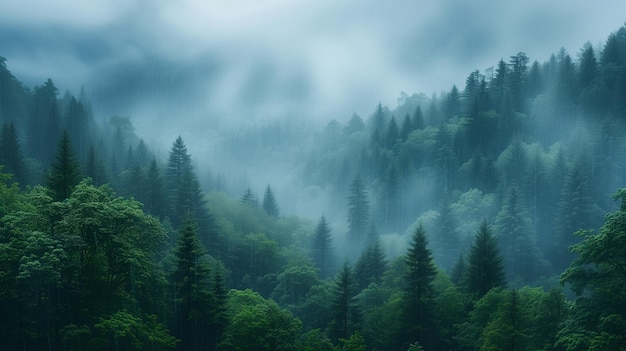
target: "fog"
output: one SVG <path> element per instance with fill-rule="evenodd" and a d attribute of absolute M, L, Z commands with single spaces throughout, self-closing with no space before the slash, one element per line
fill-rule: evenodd
<path fill-rule="evenodd" d="M 43 1 L 5 2 L 0 18 L 0 44 L 14 73 L 27 84 L 35 85 L 50 77 L 62 88 L 78 91 L 82 85 L 95 98 L 94 105 L 105 114 L 131 115 L 137 124 L 152 125 L 142 119 L 159 120 L 167 130 L 188 130 L 190 126 L 208 128 L 218 120 L 229 119 L 246 122 L 279 117 L 303 116 L 325 122 L 332 118 L 349 118 L 353 112 L 369 113 L 378 101 L 393 108 L 400 91 L 432 93 L 462 85 L 467 73 L 475 69 L 483 70 L 494 65 L 499 57 L 506 58 L 522 50 L 532 59 L 545 60 L 562 46 L 574 52 L 586 41 L 598 44 L 613 30 L 623 24 L 626 5 L 612 1 L 574 2 L 563 0 L 548 2 L 452 1 L 427 2 L 399 1 L 391 3 L 353 1 L 265 1 L 261 3 L 241 0 L 228 2 L 187 0 L 174 3 L 163 1 L 91 1 L 87 3 L 67 0 L 51 3 Z M 145 81 L 119 81 L 120 72 L 134 72 L 131 76 Z"/>
<path fill-rule="evenodd" d="M 587 40 L 600 48 L 607 35 L 623 24 L 626 4 L 607 0 L 592 2 L 550 1 L 456 1 L 420 2 L 404 0 L 388 3 L 368 1 L 231 1 L 94 1 L 63 1 L 4 1 L 0 15 L 0 52 L 17 78 L 32 87 L 51 77 L 62 92 L 68 89 L 75 93 L 84 88 L 92 103 L 97 118 L 104 120 L 113 115 L 129 116 L 138 134 L 164 159 L 173 140 L 180 134 L 187 143 L 203 184 L 210 186 L 215 178 L 228 178 L 230 190 L 250 185 L 259 193 L 271 183 L 286 214 L 306 214 L 314 219 L 325 212 L 338 223 L 345 214 L 330 206 L 342 207 L 328 190 L 299 179 L 305 166 L 298 162 L 308 155 L 326 124 L 334 119 L 343 124 L 356 112 L 366 121 L 379 103 L 394 110 L 402 93 L 432 96 L 457 85 L 461 90 L 468 73 L 476 69 L 483 71 L 496 65 L 498 60 L 524 51 L 531 60 L 545 61 L 563 46 L 574 56 Z M 243 144 L 246 139 L 259 137 L 258 131 L 283 139 L 273 144 Z M 238 145 L 247 149 L 232 151 Z"/>

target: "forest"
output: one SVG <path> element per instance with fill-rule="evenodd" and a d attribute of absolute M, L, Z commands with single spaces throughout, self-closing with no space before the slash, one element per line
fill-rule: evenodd
<path fill-rule="evenodd" d="M 8 60 L 0 56 L 0 337 L 4 350 L 300 350 L 305 351 L 426 350 L 626 350 L 626 139 L 626 25 L 611 33 L 599 48 L 588 43 L 573 55 L 562 49 L 541 63 L 520 52 L 497 62 L 491 70 L 469 72 L 464 85 L 438 94 L 402 94 L 394 108 L 373 101 L 371 114 L 365 118 L 356 114 L 342 123 L 340 115 L 321 128 L 302 128 L 295 122 L 257 125 L 226 131 L 216 149 L 192 156 L 183 137 L 174 134 L 164 156 L 136 130 L 128 116 L 98 116 L 86 91 L 61 94 L 52 79 L 29 88 L 10 72 Z M 199 164 L 211 170 L 200 175 Z"/>

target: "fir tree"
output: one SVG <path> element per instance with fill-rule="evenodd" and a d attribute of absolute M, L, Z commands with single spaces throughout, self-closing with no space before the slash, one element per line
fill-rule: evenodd
<path fill-rule="evenodd" d="M 386 270 L 387 266 L 385 255 L 381 247 L 378 239 L 374 239 L 362 253 L 354 268 L 354 274 L 357 285 L 359 289 L 364 289 L 372 283 L 380 284 L 382 280 L 383 275 Z"/>
<path fill-rule="evenodd" d="M 13 179 L 18 182 L 23 186 L 26 182 L 24 162 L 22 151 L 17 132 L 13 123 L 4 123 L 0 132 L 0 164 L 5 166 L 3 172 L 13 175 Z"/>
<path fill-rule="evenodd" d="M 358 318 L 358 311 L 354 301 L 355 291 L 352 270 L 347 262 L 344 262 L 342 269 L 336 276 L 332 294 L 333 294 L 332 307 L 331 306 L 332 316 L 329 328 L 329 335 L 336 340 L 341 339 L 347 339 L 355 329 Z"/>
<path fill-rule="evenodd" d="M 89 148 L 87 155 L 87 159 L 85 167 L 85 175 L 91 178 L 94 185 L 99 186 L 104 184 L 108 182 L 106 174 L 106 170 L 104 165 L 101 160 L 95 148 L 92 143 Z"/>
<path fill-rule="evenodd" d="M 332 249 L 331 244 L 332 238 L 330 233 L 332 231 L 324 216 L 321 216 L 314 234 L 312 251 L 313 255 L 313 259 L 320 272 L 320 278 L 328 278 L 331 274 L 334 263 L 334 258 L 332 254 Z"/>
<path fill-rule="evenodd" d="M 207 333 L 210 327 L 212 303 L 213 297 L 209 290 L 210 269 L 206 259 L 206 253 L 198 237 L 196 226 L 189 217 L 181 227 L 174 252 L 176 263 L 172 278 L 174 293 L 174 315 L 176 336 L 181 339 L 181 349 L 190 350 L 207 349 L 213 337 Z"/>
<path fill-rule="evenodd" d="M 72 146 L 69 134 L 65 131 L 60 142 L 57 153 L 56 160 L 52 165 L 52 169 L 47 178 L 46 184 L 52 192 L 54 201 L 61 201 L 69 197 L 73 189 L 80 182 L 80 166 L 76 159 Z"/>
<path fill-rule="evenodd" d="M 240 200 L 242 204 L 254 207 L 258 207 L 258 202 L 256 194 L 252 191 L 250 187 L 248 186 L 245 191 Z"/>
<path fill-rule="evenodd" d="M 277 204 L 272 191 L 269 185 L 268 185 L 265 191 L 262 207 L 267 214 L 272 217 L 277 218 L 279 217 L 279 208 Z"/>
<path fill-rule="evenodd" d="M 497 287 L 502 287 L 506 285 L 503 259 L 498 248 L 497 241 L 493 234 L 485 219 L 477 230 L 474 241 L 470 249 L 464 274 L 462 276 L 462 284 L 468 292 L 472 294 L 478 299 L 485 295 L 491 289 Z"/>
<path fill-rule="evenodd" d="M 404 306 L 403 331 L 403 340 L 406 345 L 413 342 L 417 341 L 422 345 L 428 347 L 433 344 L 434 335 L 432 309 L 434 294 L 433 282 L 437 273 L 437 269 L 433 261 L 432 255 L 431 251 L 427 248 L 428 244 L 425 231 L 421 223 L 416 229 L 406 256 L 407 273 L 405 279 L 406 283 L 403 301 Z"/>
<path fill-rule="evenodd" d="M 358 247 L 362 244 L 365 236 L 366 230 L 369 220 L 369 202 L 367 198 L 367 192 L 360 176 L 358 174 L 350 184 L 348 199 L 348 214 L 349 236 L 355 246 Z"/>

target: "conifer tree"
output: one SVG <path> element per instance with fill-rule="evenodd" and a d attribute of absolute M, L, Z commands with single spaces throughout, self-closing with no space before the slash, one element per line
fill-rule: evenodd
<path fill-rule="evenodd" d="M 331 229 L 324 216 L 322 216 L 319 221 L 314 234 L 312 251 L 313 255 L 313 259 L 320 272 L 320 277 L 324 279 L 330 277 L 334 263 L 334 258 L 332 253 L 331 240 L 332 242 L 331 233 Z"/>
<path fill-rule="evenodd" d="M 61 201 L 69 197 L 73 189 L 80 182 L 80 166 L 76 159 L 76 158 L 69 135 L 66 130 L 63 135 L 57 150 L 56 159 L 48 176 L 46 182 L 48 187 L 52 192 L 53 196 L 52 196 L 55 201 Z"/>
<path fill-rule="evenodd" d="M 25 172 L 24 161 L 20 143 L 14 124 L 12 123 L 4 123 L 0 132 L 0 164 L 5 166 L 3 173 L 13 174 L 13 179 L 24 186 L 26 181 Z"/>
<path fill-rule="evenodd" d="M 208 334 L 210 326 L 212 303 L 214 298 L 209 289 L 210 277 L 210 269 L 205 257 L 206 253 L 198 237 L 196 226 L 192 219 L 188 218 L 180 229 L 179 235 L 174 252 L 176 263 L 172 276 L 174 299 L 174 320 L 176 336 L 181 339 L 181 350 L 192 350 L 207 349 L 214 337 Z"/>
<path fill-rule="evenodd" d="M 383 275 L 386 270 L 387 266 L 385 255 L 381 247 L 378 239 L 374 239 L 362 253 L 354 268 L 354 274 L 357 285 L 359 289 L 364 289 L 372 283 L 380 284 L 382 280 Z"/>
<path fill-rule="evenodd" d="M 437 269 L 433 261 L 432 253 L 427 247 L 428 243 L 425 231 L 421 223 L 416 229 L 406 256 L 407 273 L 405 279 L 406 283 L 403 301 L 404 306 L 403 331 L 402 333 L 405 346 L 416 341 L 429 348 L 433 343 L 434 337 L 432 309 L 434 294 L 433 282 L 437 273 Z"/>
<path fill-rule="evenodd" d="M 365 236 L 369 220 L 369 202 L 367 198 L 367 192 L 360 176 L 358 174 L 351 183 L 350 185 L 348 197 L 348 214 L 349 236 L 352 241 L 357 247 L 361 245 Z"/>
<path fill-rule="evenodd" d="M 457 229 L 457 223 L 452 213 L 451 213 L 449 196 L 444 194 L 440 207 L 439 213 L 436 224 L 437 228 L 433 242 L 436 248 L 434 252 L 438 253 L 436 257 L 437 266 L 449 272 L 453 262 L 454 258 L 458 256 L 460 248 L 460 236 Z"/>
<path fill-rule="evenodd" d="M 347 339 L 355 330 L 358 319 L 358 312 L 357 307 L 354 302 L 355 290 L 353 278 L 353 273 L 347 261 L 343 265 L 341 271 L 337 274 L 332 292 L 333 298 L 331 310 L 332 314 L 331 322 L 329 326 L 329 335 L 336 340 L 341 339 Z"/>
<path fill-rule="evenodd" d="M 108 182 L 105 167 L 93 144 L 89 148 L 87 155 L 87 159 L 85 167 L 85 175 L 91 178 L 94 185 L 99 186 L 104 184 Z"/>
<path fill-rule="evenodd" d="M 265 191 L 263 202 L 262 206 L 265 212 L 270 216 L 276 218 L 278 218 L 280 213 L 279 208 L 277 204 L 272 191 L 269 185 L 268 185 Z"/>
<path fill-rule="evenodd" d="M 545 262 L 541 254 L 536 245 L 536 240 L 533 228 L 532 221 L 528 215 L 520 189 L 516 186 L 510 186 L 505 193 L 502 207 L 496 218 L 496 225 L 498 236 L 498 242 L 504 257 L 505 267 L 509 280 L 518 278 L 518 277 L 528 282 L 538 278 L 542 274 L 545 267 Z"/>
<path fill-rule="evenodd" d="M 485 219 L 476 231 L 476 235 L 468 256 L 465 271 L 461 278 L 462 284 L 468 292 L 472 294 L 478 299 L 485 295 L 491 289 L 497 287 L 502 287 L 506 284 L 503 259 L 498 248 L 497 241 Z"/>
<path fill-rule="evenodd" d="M 245 191 L 243 195 L 241 197 L 241 203 L 249 206 L 256 207 L 258 206 L 258 200 L 256 194 L 252 191 L 250 187 L 248 186 Z"/>
<path fill-rule="evenodd" d="M 164 203 L 164 197 L 163 180 L 161 175 L 161 171 L 157 162 L 156 157 L 153 156 L 152 160 L 148 169 L 146 176 L 146 199 L 144 204 L 147 211 L 153 215 L 162 219 L 164 215 L 163 211 Z"/>

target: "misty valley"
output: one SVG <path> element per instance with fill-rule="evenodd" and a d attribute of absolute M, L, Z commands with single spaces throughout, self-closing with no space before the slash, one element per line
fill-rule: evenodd
<path fill-rule="evenodd" d="M 548 58 L 529 58 L 523 51 L 498 61 L 490 70 L 469 72 L 463 85 L 433 95 L 401 93 L 395 107 L 372 101 L 368 115 L 330 116 L 320 125 L 296 117 L 238 124 L 216 124 L 198 140 L 199 133 L 173 133 L 165 146 L 133 123 L 133 116 L 106 115 L 101 107 L 129 101 L 128 89 L 92 96 L 89 85 L 79 92 L 62 91 L 50 78 L 30 88 L 11 72 L 11 59 L 0 58 L 0 338 L 3 350 L 295 350 L 307 351 L 422 350 L 626 350 L 626 63 L 626 27 L 621 27 L 598 46 L 587 44 L 573 55 L 563 48 Z"/>

